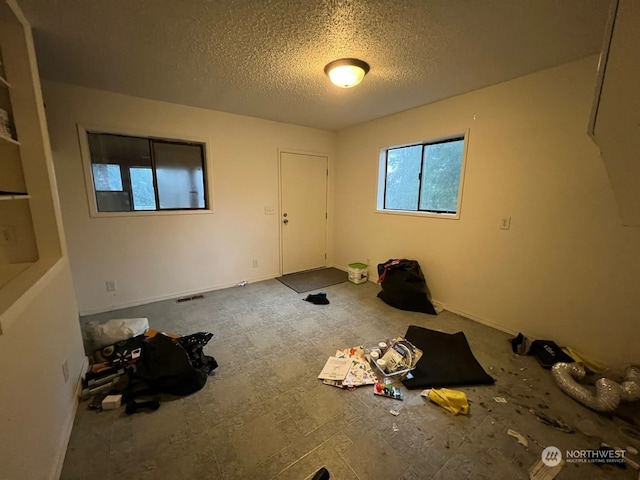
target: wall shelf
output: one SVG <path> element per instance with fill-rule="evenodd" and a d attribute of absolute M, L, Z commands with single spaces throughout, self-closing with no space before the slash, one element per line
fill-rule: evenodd
<path fill-rule="evenodd" d="M 27 194 L 0 194 L 0 201 L 7 200 L 22 200 L 31 198 L 31 196 Z"/>

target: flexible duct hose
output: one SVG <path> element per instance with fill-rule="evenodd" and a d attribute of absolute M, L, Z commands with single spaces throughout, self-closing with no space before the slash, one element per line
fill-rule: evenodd
<path fill-rule="evenodd" d="M 595 384 L 596 392 L 595 394 L 585 387 L 577 383 L 575 379 L 582 379 L 586 374 L 584 367 L 580 364 L 559 362 L 554 365 L 551 370 L 552 374 L 558 385 L 565 393 L 586 406 L 594 410 L 601 412 L 613 412 L 617 407 L 621 399 L 623 389 L 619 384 L 612 380 L 605 378 L 598 379 Z"/>
<path fill-rule="evenodd" d="M 625 380 L 621 384 L 622 390 L 621 397 L 621 401 L 628 402 L 640 400 L 640 369 L 636 367 L 631 367 L 627 369 L 625 376 Z"/>

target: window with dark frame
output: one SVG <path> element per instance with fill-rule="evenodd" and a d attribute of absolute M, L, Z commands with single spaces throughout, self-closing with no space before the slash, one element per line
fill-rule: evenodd
<path fill-rule="evenodd" d="M 195 142 L 123 135 L 97 132 L 87 132 L 87 136 L 91 161 L 91 171 L 98 212 L 170 211 L 179 210 L 203 210 L 208 208 L 205 168 L 206 163 L 204 144 Z"/>
<path fill-rule="evenodd" d="M 444 214 L 456 214 L 459 208 L 458 203 L 464 152 L 464 134 L 448 139 L 406 146 L 387 148 L 384 157 L 384 190 L 382 206 L 383 210 L 394 210 Z"/>

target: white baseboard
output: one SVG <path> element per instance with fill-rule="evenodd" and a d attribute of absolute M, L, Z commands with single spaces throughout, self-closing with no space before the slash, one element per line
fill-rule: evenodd
<path fill-rule="evenodd" d="M 450 312 L 464 317 L 508 334 L 515 336 L 520 332 L 510 329 L 479 316 L 453 308 L 449 307 L 443 303 L 436 300 L 431 300 L 435 307 L 439 307 L 445 310 Z"/>
<path fill-rule="evenodd" d="M 81 368 L 80 375 L 76 384 L 74 395 L 73 405 L 65 420 L 61 433 L 59 444 L 60 447 L 57 456 L 57 461 L 52 472 L 51 480 L 58 480 L 61 475 L 68 446 L 75 418 L 79 405 L 79 400 L 83 385 L 82 381 L 88 369 L 89 363 L 87 358 L 85 355 Z"/>
<path fill-rule="evenodd" d="M 78 315 L 82 316 L 91 315 L 101 313 L 132 307 L 138 306 L 160 301 L 176 299 L 183 297 L 196 295 L 237 286 L 239 282 L 233 282 L 235 283 L 217 285 L 189 291 L 178 292 L 165 295 L 150 297 L 128 302 L 121 303 L 93 309 L 81 310 Z M 262 277 L 258 277 L 248 281 L 249 284 L 261 281 L 277 278 L 280 274 L 272 274 Z"/>

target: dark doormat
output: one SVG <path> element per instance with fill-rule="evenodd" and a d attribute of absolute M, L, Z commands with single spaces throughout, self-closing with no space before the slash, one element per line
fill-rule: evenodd
<path fill-rule="evenodd" d="M 452 334 L 431 330 L 414 325 L 410 325 L 405 336 L 407 340 L 424 352 L 411 374 L 412 378 L 406 378 L 401 382 L 409 389 L 416 389 L 491 384 L 495 383 L 495 379 L 488 375 L 473 355 L 467 340 L 463 332 Z"/>
<path fill-rule="evenodd" d="M 275 279 L 299 293 L 302 293 L 345 282 L 348 280 L 348 273 L 338 269 L 331 267 L 284 275 Z"/>

